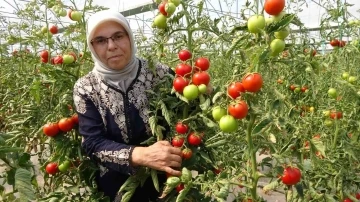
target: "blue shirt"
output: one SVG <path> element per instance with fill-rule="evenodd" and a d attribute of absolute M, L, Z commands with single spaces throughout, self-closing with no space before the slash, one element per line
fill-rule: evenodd
<path fill-rule="evenodd" d="M 149 105 L 145 90 L 149 90 L 167 74 L 171 72 L 169 67 L 159 64 L 155 65 L 155 72 L 148 67 L 148 62 L 144 60 L 140 60 L 137 75 L 125 93 L 119 89 L 107 83 L 100 76 L 93 72 L 90 72 L 81 78 L 75 83 L 73 94 L 75 108 L 78 114 L 79 120 L 79 131 L 83 138 L 82 146 L 89 157 L 95 161 L 99 167 L 99 171 L 96 179 L 99 191 L 110 197 L 111 201 L 121 201 L 121 196 L 116 196 L 119 189 L 129 176 L 134 173 L 135 169 L 130 165 L 130 158 L 134 147 L 151 137 L 151 130 L 149 124 L 149 115 L 148 117 Z M 156 198 L 158 194 L 153 186 L 151 178 L 150 177 L 143 187 L 137 189 L 131 201 L 149 201 L 150 198 Z"/>

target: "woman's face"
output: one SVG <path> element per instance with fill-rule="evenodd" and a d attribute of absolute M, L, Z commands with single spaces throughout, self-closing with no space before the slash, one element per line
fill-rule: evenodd
<path fill-rule="evenodd" d="M 123 27 L 123 26 L 116 22 L 112 21 L 108 21 L 101 24 L 95 29 L 93 37 L 91 40 L 91 43 L 97 56 L 99 57 L 100 61 L 112 69 L 117 70 L 123 69 L 130 61 L 132 57 L 132 53 L 130 40 L 127 33 Z"/>

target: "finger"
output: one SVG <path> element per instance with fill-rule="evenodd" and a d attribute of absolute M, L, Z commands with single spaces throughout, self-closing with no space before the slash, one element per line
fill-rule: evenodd
<path fill-rule="evenodd" d="M 180 163 L 177 161 L 171 161 L 169 166 L 172 167 L 176 168 L 180 168 L 181 166 L 181 161 Z"/>
<path fill-rule="evenodd" d="M 174 147 L 170 147 L 172 148 L 169 148 L 170 153 L 173 154 L 180 156 L 182 156 L 182 150 L 178 148 Z"/>
<path fill-rule="evenodd" d="M 158 143 L 164 146 L 171 146 L 171 144 L 167 141 L 158 141 Z"/>
<path fill-rule="evenodd" d="M 169 174 L 173 176 L 181 176 L 181 171 L 179 171 L 175 170 L 170 167 L 165 167 L 164 171 Z"/>
<path fill-rule="evenodd" d="M 171 161 L 177 162 L 181 164 L 182 162 L 182 156 L 176 155 L 171 155 L 170 158 Z"/>

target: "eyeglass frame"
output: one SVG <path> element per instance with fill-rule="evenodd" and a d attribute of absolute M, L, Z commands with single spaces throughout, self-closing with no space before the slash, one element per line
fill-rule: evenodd
<path fill-rule="evenodd" d="M 120 34 L 120 33 L 125 35 L 123 36 L 128 36 L 127 32 L 125 31 L 118 31 L 114 33 L 109 37 L 99 36 L 91 40 L 90 42 L 94 47 L 94 44 L 93 44 L 96 39 L 103 39 L 105 40 L 106 38 L 106 45 L 108 45 L 109 38 L 110 39 L 112 39 L 113 43 L 117 44 L 116 43 L 115 40 L 117 39 L 114 39 L 115 35 L 119 34 Z"/>

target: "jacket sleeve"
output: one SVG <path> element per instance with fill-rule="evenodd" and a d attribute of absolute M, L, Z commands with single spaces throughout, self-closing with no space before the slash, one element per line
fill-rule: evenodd
<path fill-rule="evenodd" d="M 80 83 L 77 82 L 74 87 L 73 95 L 74 97 L 74 105 L 79 118 L 79 131 L 83 138 L 82 142 L 82 146 L 85 151 L 90 158 L 95 161 L 99 164 L 109 169 L 117 171 L 123 174 L 134 174 L 136 170 L 130 163 L 132 152 L 135 146 L 120 143 L 113 141 L 105 137 L 106 132 L 105 125 L 101 115 L 99 111 L 92 100 L 90 99 L 89 95 L 85 90 Z"/>

